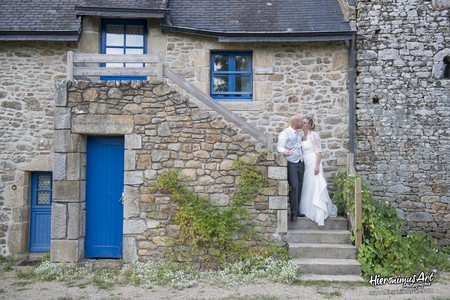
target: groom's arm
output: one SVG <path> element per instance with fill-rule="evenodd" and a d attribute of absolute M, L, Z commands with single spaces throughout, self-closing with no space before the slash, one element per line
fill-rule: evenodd
<path fill-rule="evenodd" d="M 283 153 L 285 156 L 289 156 L 291 155 L 291 151 L 289 149 L 285 148 L 288 138 L 286 132 L 284 131 L 279 134 L 277 145 L 277 150 L 279 153 Z"/>

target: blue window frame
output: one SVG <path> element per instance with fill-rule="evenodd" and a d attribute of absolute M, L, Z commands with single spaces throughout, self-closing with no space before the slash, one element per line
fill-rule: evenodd
<path fill-rule="evenodd" d="M 240 101 L 244 100 L 249 101 L 252 99 L 252 52 L 247 52 L 216 51 L 211 53 L 211 64 L 210 68 L 211 72 L 210 93 L 212 98 L 220 100 L 235 101 Z"/>
<path fill-rule="evenodd" d="M 101 54 L 147 54 L 147 25 L 146 20 L 108 19 L 102 19 L 101 26 Z M 100 80 L 146 80 L 146 76 L 101 76 Z M 145 64 L 137 63 L 104 63 L 100 66 L 107 67 L 145 67 Z"/>

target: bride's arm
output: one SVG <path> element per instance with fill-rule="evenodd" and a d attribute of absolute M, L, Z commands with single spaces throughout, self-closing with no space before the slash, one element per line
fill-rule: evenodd
<path fill-rule="evenodd" d="M 316 155 L 316 160 L 315 169 L 314 171 L 315 175 L 318 175 L 320 170 L 320 166 L 322 153 L 321 142 L 319 135 L 315 132 L 311 135 L 312 137 L 312 142 Z"/>

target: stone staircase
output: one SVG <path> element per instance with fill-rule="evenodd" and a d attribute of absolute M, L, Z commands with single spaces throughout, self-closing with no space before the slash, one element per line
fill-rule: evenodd
<path fill-rule="evenodd" d="M 298 279 L 307 280 L 348 281 L 363 281 L 360 264 L 356 259 L 356 247 L 352 245 L 350 239 L 351 233 L 347 228 L 347 219 L 342 217 L 328 218 L 325 221 L 325 225 L 320 227 L 314 222 L 305 217 L 301 217 L 295 222 L 289 222 L 287 238 L 293 263 L 299 266 L 302 271 Z"/>

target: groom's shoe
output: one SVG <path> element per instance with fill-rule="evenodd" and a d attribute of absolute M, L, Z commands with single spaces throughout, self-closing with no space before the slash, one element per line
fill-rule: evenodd
<path fill-rule="evenodd" d="M 300 214 L 300 213 L 296 216 L 299 217 L 305 217 L 305 215 L 304 214 Z"/>
<path fill-rule="evenodd" d="M 296 222 L 297 220 L 297 216 L 293 215 L 290 217 L 290 221 L 292 222 Z"/>

